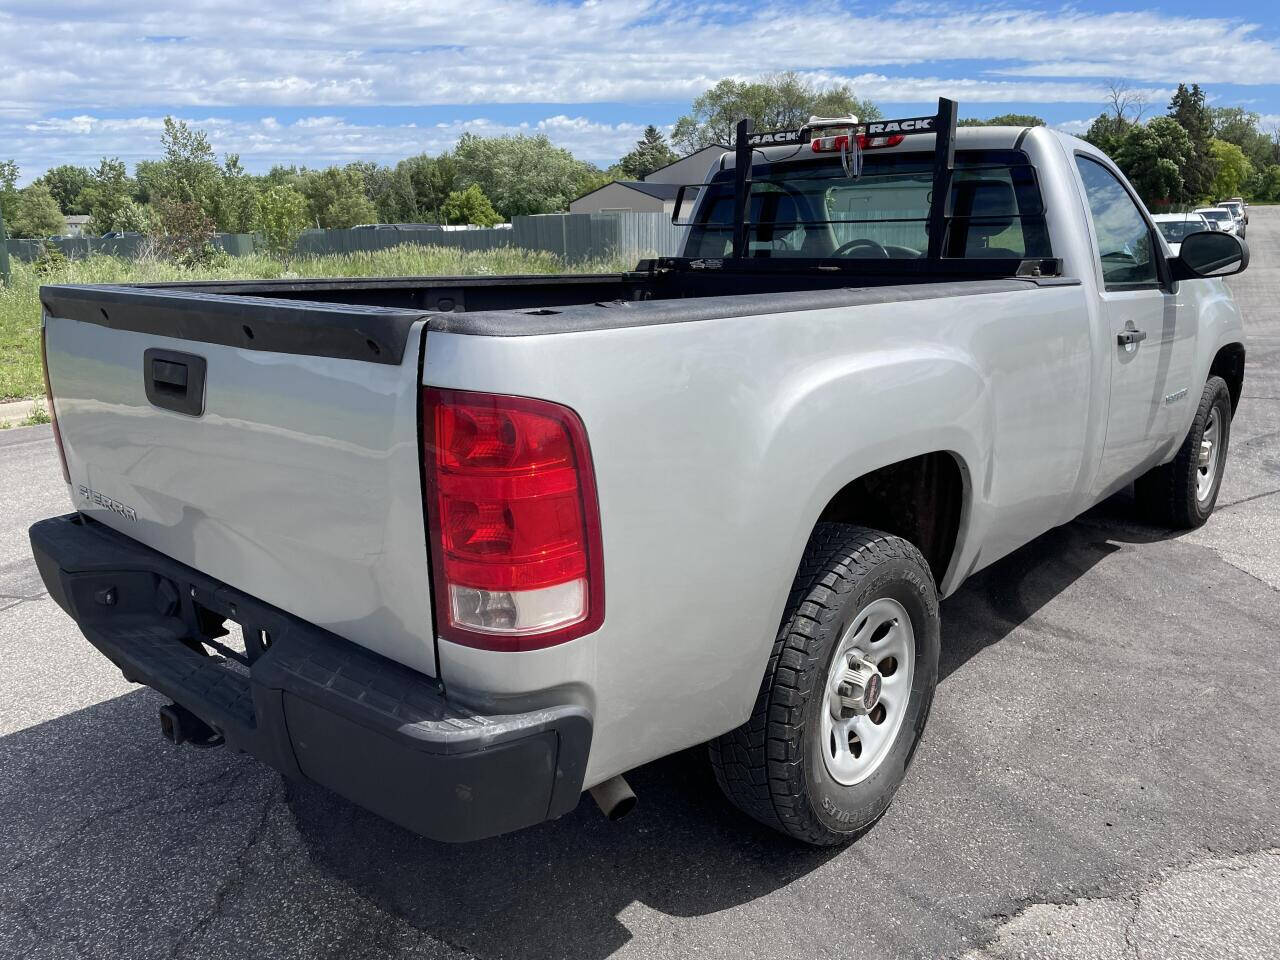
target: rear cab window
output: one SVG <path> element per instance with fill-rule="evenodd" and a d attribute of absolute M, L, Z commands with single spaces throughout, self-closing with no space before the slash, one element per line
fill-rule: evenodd
<path fill-rule="evenodd" d="M 844 177 L 839 159 L 828 156 L 783 161 L 753 170 L 748 215 L 748 248 L 750 257 L 924 259 L 928 248 L 927 225 L 932 198 L 933 152 L 899 152 L 877 155 L 868 150 L 860 178 Z M 967 258 L 1046 258 L 1052 256 L 1039 185 L 1029 158 L 1021 150 L 957 150 L 945 256 Z M 716 173 L 692 224 L 686 256 L 710 258 L 729 257 L 732 249 L 734 174 L 732 169 Z"/>

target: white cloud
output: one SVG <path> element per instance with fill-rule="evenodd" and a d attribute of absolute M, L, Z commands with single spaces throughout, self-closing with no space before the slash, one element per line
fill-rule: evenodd
<path fill-rule="evenodd" d="M 366 159 L 389 163 L 420 153 L 435 154 L 452 147 L 464 130 L 491 137 L 512 134 L 542 134 L 581 158 L 606 165 L 627 151 L 643 131 L 642 125 L 626 123 L 610 124 L 559 114 L 531 122 L 501 123 L 481 116 L 455 122 L 430 124 L 360 124 L 335 116 L 311 116 L 286 124 L 273 117 L 239 121 L 215 115 L 192 114 L 178 117 L 206 132 L 217 152 L 238 153 L 248 168 L 261 171 L 275 163 L 315 166 Z M 100 156 L 117 156 L 131 163 L 157 155 L 164 118 L 156 115 L 116 118 L 79 115 L 69 118 L 41 119 L 8 133 L 0 123 L 4 155 L 16 158 L 30 180 L 49 164 L 40 158 L 54 157 L 57 163 L 94 164 Z"/>
<path fill-rule="evenodd" d="M 223 120 L 214 137 L 220 149 L 267 157 L 270 148 L 306 158 L 310 149 L 376 153 L 399 143 L 429 140 L 426 132 L 403 126 L 353 123 L 346 112 L 355 107 L 466 107 L 465 113 L 482 119 L 492 104 L 527 104 L 528 123 L 597 160 L 613 160 L 630 142 L 625 127 L 571 116 L 556 104 L 685 104 L 720 78 L 800 67 L 814 76 L 851 82 L 858 94 L 887 102 L 926 102 L 945 93 L 967 103 L 1102 104 L 1107 78 L 1122 77 L 1160 103 L 1175 83 L 1280 85 L 1280 45 L 1271 32 L 1241 20 L 1175 15 L 1152 9 L 1107 13 L 1016 4 L 968 7 L 944 0 L 901 0 L 889 6 L 841 4 L 835 0 L 765 0 L 744 5 L 713 0 L 421 0 L 304 0 L 263 6 L 259 0 L 188 0 L 182 5 L 155 5 L 138 0 L 7 0 L 0 16 L 5 83 L 0 88 L 0 154 L 20 153 L 36 166 L 73 159 L 57 151 L 155 153 L 147 124 L 167 112 L 214 118 L 263 112 L 263 120 Z M 312 115 L 306 122 L 283 122 L 300 109 Z"/>

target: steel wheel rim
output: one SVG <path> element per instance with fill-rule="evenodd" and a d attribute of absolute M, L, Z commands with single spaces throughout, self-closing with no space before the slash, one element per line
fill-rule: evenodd
<path fill-rule="evenodd" d="M 1217 475 L 1220 458 L 1220 448 L 1221 426 L 1216 405 L 1209 411 L 1202 434 L 1200 462 L 1197 471 L 1196 486 L 1197 500 L 1202 503 L 1208 500 L 1212 492 Z"/>
<path fill-rule="evenodd" d="M 829 666 L 821 716 L 821 748 L 827 772 L 839 784 L 852 786 L 870 777 L 880 767 L 896 739 L 905 717 L 910 699 L 915 665 L 914 633 L 910 617 L 901 603 L 889 598 L 880 598 L 868 604 L 851 619 L 834 652 Z M 859 656 L 873 665 L 880 679 L 879 702 L 869 713 L 842 718 L 839 689 L 850 655 Z"/>

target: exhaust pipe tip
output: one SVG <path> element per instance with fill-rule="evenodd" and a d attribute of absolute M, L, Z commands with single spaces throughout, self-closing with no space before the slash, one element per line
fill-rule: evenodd
<path fill-rule="evenodd" d="M 590 794 L 609 821 L 616 822 L 630 813 L 637 805 L 637 798 L 621 774 L 588 789 Z"/>

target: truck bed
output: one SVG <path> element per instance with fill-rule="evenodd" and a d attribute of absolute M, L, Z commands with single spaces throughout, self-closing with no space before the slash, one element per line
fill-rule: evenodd
<path fill-rule="evenodd" d="M 408 332 L 416 321 L 427 319 L 427 330 L 489 336 L 523 336 L 675 323 L 774 312 L 975 295 L 1077 283 L 1046 268 L 1045 275 L 1018 277 L 983 275 L 998 272 L 993 265 L 979 262 L 971 277 L 885 266 L 883 260 L 873 269 L 833 269 L 826 271 L 767 270 L 757 263 L 749 273 L 718 269 L 701 272 L 682 262 L 676 269 L 657 261 L 629 273 L 482 277 L 345 278 L 188 282 L 138 285 L 46 286 L 40 291 L 45 313 L 118 329 L 258 350 L 396 364 L 402 361 Z"/>

